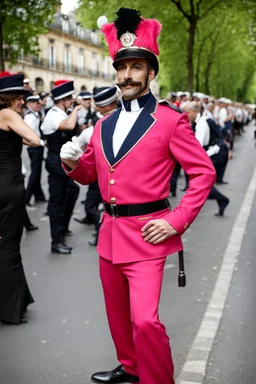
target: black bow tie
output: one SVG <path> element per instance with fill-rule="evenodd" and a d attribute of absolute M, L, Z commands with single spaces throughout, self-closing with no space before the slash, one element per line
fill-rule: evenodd
<path fill-rule="evenodd" d="M 146 104 L 150 98 L 151 96 L 151 92 L 146 93 L 148 94 L 142 96 L 137 99 L 135 99 L 139 105 L 140 108 L 143 108 Z M 128 101 L 123 98 L 122 101 L 124 107 L 126 111 L 132 111 L 132 104 L 133 100 L 128 100 Z"/>

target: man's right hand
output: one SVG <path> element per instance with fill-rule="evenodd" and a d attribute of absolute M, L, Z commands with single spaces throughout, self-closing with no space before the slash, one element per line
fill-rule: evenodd
<path fill-rule="evenodd" d="M 65 160 L 77 161 L 79 158 L 83 153 L 79 145 L 78 138 L 74 136 L 73 138 L 72 136 L 72 141 L 70 141 L 64 144 L 61 149 L 60 154 L 61 159 L 65 162 Z"/>

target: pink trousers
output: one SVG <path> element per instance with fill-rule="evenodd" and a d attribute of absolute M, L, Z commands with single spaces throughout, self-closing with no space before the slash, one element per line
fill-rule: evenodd
<path fill-rule="evenodd" d="M 166 258 L 138 262 L 119 264 L 114 264 L 110 261 L 100 257 L 100 275 L 103 287 L 107 315 L 110 329 L 117 353 L 117 359 L 128 373 L 139 376 L 140 384 L 175 384 L 173 376 L 174 370 L 169 340 L 164 325 L 159 321 L 158 309 L 162 283 L 164 266 Z"/>

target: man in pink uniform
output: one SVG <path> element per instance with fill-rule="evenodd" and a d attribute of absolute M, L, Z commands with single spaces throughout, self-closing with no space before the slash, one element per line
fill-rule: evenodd
<path fill-rule="evenodd" d="M 144 384 L 174 384 L 174 371 L 169 340 L 164 326 L 159 319 L 158 310 L 164 266 L 167 256 L 182 249 L 181 236 L 194 220 L 202 207 L 215 181 L 215 171 L 211 162 L 203 149 L 196 139 L 185 114 L 181 114 L 167 105 L 160 105 L 150 91 L 150 83 L 158 73 L 158 62 L 156 56 L 159 54 L 157 40 L 162 25 L 155 19 L 145 20 L 137 10 L 122 8 L 117 12 L 117 19 L 112 23 L 100 26 L 108 44 L 114 67 L 117 71 L 118 84 L 123 94 L 122 107 L 98 121 L 90 142 L 84 155 L 80 150 L 75 138 L 61 148 L 61 156 L 66 174 L 83 185 L 97 180 L 105 206 L 97 248 L 99 254 L 100 272 L 110 330 L 115 346 L 120 365 L 112 371 L 98 372 L 92 375 L 91 380 L 97 383 L 121 383 L 128 382 Z M 167 199 L 169 192 L 170 179 L 177 161 L 190 177 L 189 186 L 179 205 L 172 212 Z"/>

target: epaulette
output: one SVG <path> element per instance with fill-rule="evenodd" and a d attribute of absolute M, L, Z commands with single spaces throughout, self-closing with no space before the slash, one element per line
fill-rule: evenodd
<path fill-rule="evenodd" d="M 160 100 L 157 102 L 161 105 L 163 105 L 167 106 L 177 112 L 181 114 L 182 113 L 181 109 L 174 105 L 170 103 L 166 100 Z"/>

